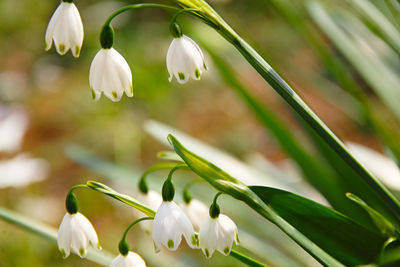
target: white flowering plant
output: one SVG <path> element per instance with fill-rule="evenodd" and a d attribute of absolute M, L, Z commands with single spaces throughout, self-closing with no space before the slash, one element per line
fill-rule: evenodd
<path fill-rule="evenodd" d="M 165 54 L 167 81 L 184 85 L 204 78 L 209 65 L 215 68 L 226 83 L 235 90 L 296 164 L 300 174 L 313 188 L 311 192 L 317 193 L 316 201 L 309 195 L 303 196 L 302 188 L 286 188 L 279 179 L 283 172 L 269 180 L 260 182 L 259 173 L 224 155 L 197 142 L 181 133 L 152 121 L 147 124 L 149 133 L 168 142 L 172 151 L 159 153 L 159 159 L 166 161 L 152 166 L 130 180 L 137 182 L 136 192 L 131 195 L 121 193 L 105 184 L 92 180 L 73 186 L 67 194 L 65 202 L 66 212 L 56 234 L 25 222 L 20 218 L 0 209 L 0 217 L 31 230 L 56 242 L 62 257 L 68 258 L 71 253 L 113 267 L 145 266 L 149 258 L 159 256 L 165 252 L 179 255 L 181 247 L 187 247 L 185 252 L 202 255 L 212 264 L 216 257 L 229 257 L 244 265 L 259 266 L 278 265 L 259 247 L 278 230 L 313 259 L 313 264 L 328 266 L 395 265 L 400 263 L 400 204 L 396 178 L 399 178 L 400 147 L 396 128 L 380 118 L 387 114 L 393 115 L 396 126 L 400 117 L 399 104 L 400 94 L 392 89 L 398 87 L 400 79 L 387 68 L 399 65 L 367 49 L 368 44 L 357 38 L 356 29 L 344 8 L 338 6 L 340 16 L 336 17 L 326 11 L 326 7 L 332 5 L 321 0 L 305 0 L 302 7 L 367 82 L 388 109 L 375 111 L 375 103 L 364 96 L 363 90 L 349 80 L 346 71 L 341 71 L 342 66 L 319 45 L 320 41 L 304 22 L 297 24 L 292 21 L 302 21 L 295 4 L 288 0 L 270 0 L 294 28 L 306 36 L 354 98 L 358 100 L 367 119 L 381 137 L 393 160 L 350 144 L 344 144 L 328 126 L 320 119 L 285 79 L 204 0 L 172 0 L 165 3 L 138 3 L 126 5 L 114 11 L 105 21 L 99 32 L 99 49 L 89 67 L 89 87 L 93 101 L 98 102 L 104 93 L 104 100 L 117 106 L 125 96 L 134 97 L 134 73 L 131 68 L 132 63 L 116 50 L 116 35 L 113 25 L 114 19 L 125 12 L 146 8 L 161 9 L 172 17 L 168 25 L 172 40 Z M 220 55 L 210 40 L 197 43 L 178 20 L 185 15 L 194 18 L 214 30 L 236 49 L 269 86 L 289 105 L 318 152 L 311 151 L 297 139 L 296 135 L 241 83 L 227 59 Z M 100 252 L 101 232 L 97 233 L 93 225 L 80 209 L 75 192 L 82 189 L 95 191 L 129 206 L 136 219 L 127 226 L 118 245 L 118 255 L 101 260 L 107 252 Z M 49 50 L 54 46 L 58 54 L 64 55 L 70 50 L 74 58 L 80 57 L 84 39 L 84 25 L 74 0 L 62 0 L 50 19 L 45 35 L 45 50 Z M 351 6 L 358 9 L 369 26 L 379 33 L 377 38 L 395 52 L 389 55 L 400 55 L 400 30 L 393 22 L 400 17 L 400 4 L 387 0 L 392 19 L 387 19 L 368 1 L 348 0 Z M 135 225 L 139 226 L 154 245 L 154 251 L 146 253 L 131 249 L 127 234 Z M 147 181 L 149 175 L 162 170 L 168 170 L 167 178 L 157 186 Z M 175 172 L 185 170 L 197 178 L 177 184 Z M 95 170 L 105 163 L 95 164 L 95 157 L 82 163 Z M 364 64 L 359 64 L 363 60 L 362 48 L 370 52 Z M 288 244 L 275 237 L 276 248 Z M 193 192 L 203 192 L 202 197 L 192 197 Z M 6 167 L 5 176 L 15 177 Z M 213 61 L 206 65 L 206 55 Z M 6 149 L 11 144 L 2 140 Z M 371 73 L 370 68 L 376 68 L 376 73 Z M 201 184 L 208 189 L 197 189 Z"/>

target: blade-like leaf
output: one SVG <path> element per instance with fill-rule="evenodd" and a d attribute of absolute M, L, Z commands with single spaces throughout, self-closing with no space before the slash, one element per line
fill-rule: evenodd
<path fill-rule="evenodd" d="M 369 206 L 361 199 L 355 195 L 347 192 L 346 196 L 353 201 L 358 204 L 367 211 L 377 226 L 381 231 L 383 235 L 390 237 L 395 235 L 395 231 L 396 231 L 395 227 L 383 216 L 378 212 Z"/>
<path fill-rule="evenodd" d="M 339 261 L 346 265 L 358 265 L 372 262 L 377 256 L 386 238 L 364 228 L 340 213 L 307 199 L 285 191 L 264 187 L 248 187 L 211 163 L 188 150 L 175 138 L 169 134 L 169 140 L 177 153 L 193 171 L 219 190 L 244 202 L 264 217 L 274 223 L 307 251 L 323 264 L 330 266 L 336 266 L 340 265 Z M 282 193 L 277 197 L 271 197 L 275 194 Z M 351 241 L 346 237 L 350 233 L 356 233 L 349 235 Z M 368 243 L 369 248 L 362 248 Z"/>
<path fill-rule="evenodd" d="M 376 234 L 357 224 L 350 219 L 331 209 L 312 201 L 297 195 L 277 189 L 259 186 L 249 187 L 269 206 L 280 216 L 318 245 L 324 250 L 328 252 L 333 256 L 347 265 L 357 265 L 369 263 L 376 260 L 386 239 L 385 237 Z"/>

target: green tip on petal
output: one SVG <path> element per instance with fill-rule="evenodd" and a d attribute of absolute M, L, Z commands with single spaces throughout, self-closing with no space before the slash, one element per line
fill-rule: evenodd
<path fill-rule="evenodd" d="M 78 57 L 79 57 L 80 53 L 80 48 L 81 47 L 77 46 L 75 48 L 75 56 Z"/>
<path fill-rule="evenodd" d="M 179 72 L 178 75 L 179 79 L 181 80 L 185 80 L 185 75 L 183 73 Z"/>
<path fill-rule="evenodd" d="M 82 258 L 85 254 L 85 250 L 82 248 L 80 248 L 79 250 L 79 254 Z"/>
<path fill-rule="evenodd" d="M 65 259 L 67 257 L 66 253 L 64 249 L 61 249 L 60 251 L 62 255 L 63 258 Z"/>
<path fill-rule="evenodd" d="M 91 88 L 92 99 L 95 99 L 96 98 L 96 94 L 93 88 Z"/>
<path fill-rule="evenodd" d="M 192 238 L 192 239 L 191 241 L 192 245 L 197 247 L 199 245 L 199 241 L 197 235 L 193 235 Z"/>
<path fill-rule="evenodd" d="M 224 250 L 224 254 L 227 255 L 230 253 L 230 248 L 228 247 L 227 246 Z"/>
<path fill-rule="evenodd" d="M 65 51 L 65 44 L 59 44 L 59 49 L 60 53 L 64 53 Z"/>
<path fill-rule="evenodd" d="M 116 91 L 112 91 L 112 94 L 113 98 L 116 98 L 114 99 L 118 98 L 117 92 Z"/>
<path fill-rule="evenodd" d="M 195 71 L 195 76 L 198 80 L 200 77 L 200 72 L 197 68 Z"/>
<path fill-rule="evenodd" d="M 206 256 L 206 258 L 209 258 L 210 256 L 209 250 L 206 248 L 204 251 L 204 252 Z"/>
<path fill-rule="evenodd" d="M 130 92 L 132 96 L 133 94 L 133 85 L 130 86 Z"/>
<path fill-rule="evenodd" d="M 239 243 L 240 243 L 239 238 L 237 233 L 235 237 L 236 238 L 236 242 Z"/>
<path fill-rule="evenodd" d="M 205 70 L 209 70 L 208 69 L 205 63 L 203 61 L 203 66 Z"/>
<path fill-rule="evenodd" d="M 102 247 L 99 242 L 97 244 L 97 248 L 98 250 L 102 250 Z"/>
<path fill-rule="evenodd" d="M 174 241 L 170 239 L 170 241 L 169 239 L 167 244 L 169 249 L 173 249 L 174 247 Z"/>

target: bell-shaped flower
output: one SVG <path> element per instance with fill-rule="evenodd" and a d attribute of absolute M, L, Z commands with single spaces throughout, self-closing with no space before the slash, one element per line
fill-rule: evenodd
<path fill-rule="evenodd" d="M 183 210 L 193 225 L 195 231 L 198 232 L 203 222 L 208 218 L 209 214 L 209 208 L 202 202 L 196 199 L 191 199 L 188 204 L 185 202 L 181 204 L 181 206 Z"/>
<path fill-rule="evenodd" d="M 217 250 L 225 255 L 229 255 L 234 241 L 238 245 L 238 232 L 236 224 L 228 217 L 226 215 L 220 214 L 217 218 L 213 218 L 209 217 L 202 225 L 200 229 L 199 236 L 199 245 L 206 257 L 209 258 L 213 255 L 214 251 Z"/>
<path fill-rule="evenodd" d="M 94 228 L 90 222 L 85 216 L 78 212 L 79 213 L 71 214 L 67 213 L 64 217 L 60 225 L 58 232 L 58 237 L 57 239 L 58 247 L 62 254 L 64 258 L 68 257 L 71 250 L 82 257 L 82 258 L 86 256 L 88 247 L 89 245 L 101 249 L 96 232 Z"/>
<path fill-rule="evenodd" d="M 162 197 L 159 193 L 152 190 L 150 190 L 146 193 L 144 193 L 139 190 L 139 191 L 135 196 L 138 201 L 148 207 L 154 210 L 158 210 L 156 209 L 161 206 L 162 201 Z M 144 231 L 149 234 L 151 233 L 153 221 L 151 220 L 144 220 L 146 221 L 142 221 L 139 225 L 143 230 Z M 134 209 L 134 216 L 138 218 L 146 216 L 143 213 L 136 209 Z"/>
<path fill-rule="evenodd" d="M 110 266 L 111 267 L 146 267 L 146 264 L 142 257 L 136 253 L 130 251 L 127 255 L 123 255 L 119 254 L 112 262 Z"/>
<path fill-rule="evenodd" d="M 72 1 L 67 1 L 63 0 L 54 13 L 51 18 L 46 31 L 45 38 L 45 49 L 48 50 L 51 48 L 53 40 L 56 47 L 57 52 L 62 55 L 66 54 L 70 48 L 74 57 L 79 57 L 80 52 L 82 45 L 84 37 L 84 33 L 82 21 L 78 10 L 75 5 Z"/>
<path fill-rule="evenodd" d="M 96 102 L 100 97 L 102 92 L 111 100 L 115 102 L 119 101 L 124 93 L 129 97 L 133 97 L 132 73 L 128 64 L 121 54 L 117 52 L 114 48 L 108 48 L 106 49 L 102 48 L 96 55 L 91 63 L 89 75 L 89 81 L 92 92 L 92 97 Z"/>
<path fill-rule="evenodd" d="M 171 201 L 163 201 L 158 209 L 154 218 L 152 231 L 152 235 L 155 247 L 155 251 L 158 252 L 161 250 L 161 245 L 163 245 L 172 251 L 176 250 L 180 244 L 182 239 L 182 234 L 186 240 L 187 244 L 192 248 L 196 248 L 198 242 L 192 225 L 189 219 L 182 210 L 175 202 Z"/>
<path fill-rule="evenodd" d="M 178 82 L 182 84 L 187 82 L 190 76 L 194 80 L 199 80 L 201 75 L 207 68 L 204 62 L 204 56 L 199 46 L 190 38 L 183 34 L 181 37 L 174 38 L 172 42 L 169 47 L 166 59 L 167 67 L 170 76 L 168 81 L 171 81 L 174 75 Z"/>

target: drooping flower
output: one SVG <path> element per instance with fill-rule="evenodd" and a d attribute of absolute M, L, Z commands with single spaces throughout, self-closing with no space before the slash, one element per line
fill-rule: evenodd
<path fill-rule="evenodd" d="M 146 267 L 146 264 L 142 257 L 136 253 L 130 251 L 127 255 L 123 255 L 119 254 L 112 262 L 110 266 L 111 267 Z"/>
<path fill-rule="evenodd" d="M 171 81 L 174 75 L 178 82 L 182 84 L 187 82 L 190 76 L 194 80 L 199 80 L 201 75 L 207 68 L 204 61 L 204 56 L 199 46 L 190 38 L 185 35 L 180 35 L 182 36 L 174 38 L 172 42 L 169 47 L 166 59 L 167 67 L 170 76 L 168 81 Z"/>
<path fill-rule="evenodd" d="M 188 245 L 192 248 L 196 248 L 198 242 L 192 225 L 189 219 L 182 210 L 175 202 L 171 201 L 163 201 L 157 211 L 153 222 L 152 235 L 155 247 L 155 251 L 158 252 L 161 250 L 161 245 L 163 245 L 171 251 L 175 251 L 181 243 L 182 235 L 183 235 Z"/>
<path fill-rule="evenodd" d="M 203 222 L 208 218 L 209 212 L 209 208 L 202 202 L 196 199 L 191 199 L 188 204 L 185 202 L 181 204 L 181 206 L 183 210 L 193 225 L 195 231 L 198 232 Z"/>
<path fill-rule="evenodd" d="M 139 193 L 135 195 L 138 201 L 146 206 L 150 207 L 151 209 L 156 210 L 161 205 L 162 201 L 162 196 L 158 193 L 152 190 L 150 190 L 146 193 L 144 193 L 139 190 L 138 189 Z M 146 233 L 150 234 L 152 229 L 153 221 L 151 220 L 147 220 L 140 223 L 140 226 Z M 143 213 L 136 209 L 134 209 L 134 214 L 136 218 L 144 217 Z"/>
<path fill-rule="evenodd" d="M 85 216 L 78 212 L 73 214 L 66 213 L 61 223 L 59 228 L 57 241 L 59 250 L 60 250 L 64 258 L 68 257 L 71 250 L 82 257 L 82 258 L 86 256 L 89 245 L 101 249 L 96 232 L 94 228 L 90 222 Z"/>
<path fill-rule="evenodd" d="M 199 245 L 206 257 L 209 258 L 213 255 L 214 251 L 217 250 L 221 253 L 225 255 L 229 255 L 234 241 L 238 245 L 238 232 L 236 224 L 227 216 L 219 213 L 219 216 L 215 218 L 208 217 L 208 218 L 202 225 L 200 229 L 199 236 Z"/>
<path fill-rule="evenodd" d="M 52 16 L 48 25 L 45 36 L 45 49 L 48 50 L 51 48 L 53 40 L 57 51 L 61 56 L 67 53 L 70 48 L 74 57 L 79 57 L 84 37 L 84 33 L 82 21 L 78 10 L 72 0 L 62 0 L 60 4 Z"/>
<path fill-rule="evenodd" d="M 133 97 L 132 73 L 128 64 L 121 54 L 117 52 L 114 48 L 102 48 L 96 55 L 91 63 L 89 75 L 89 81 L 92 92 L 92 97 L 96 102 L 100 97 L 102 92 L 111 100 L 115 102 L 120 100 L 124 92 L 129 97 Z"/>

